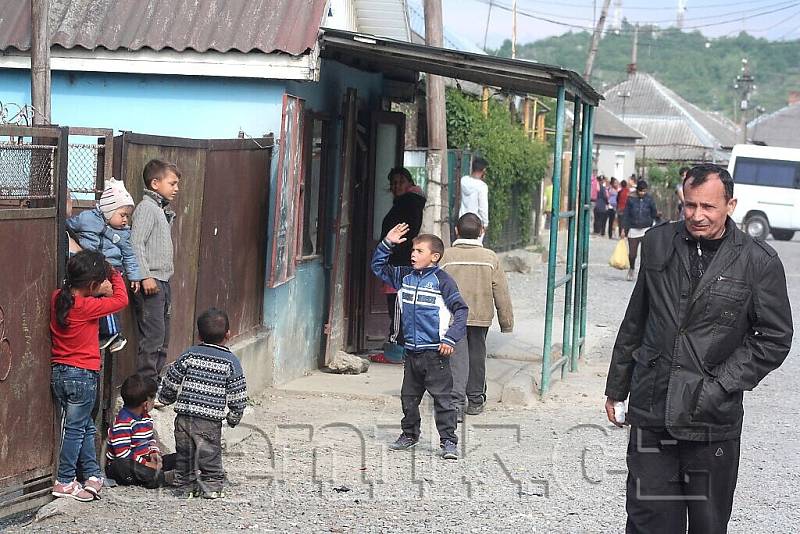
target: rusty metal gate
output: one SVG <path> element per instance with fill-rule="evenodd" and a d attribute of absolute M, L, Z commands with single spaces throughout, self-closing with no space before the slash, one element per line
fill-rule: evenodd
<path fill-rule="evenodd" d="M 68 128 L 0 126 L 0 249 L 2 253 L 0 264 L 0 429 L 0 516 L 12 513 L 49 497 L 60 438 L 50 390 L 50 362 L 49 309 L 50 295 L 62 277 L 66 247 L 64 217 L 67 178 Z"/>
<path fill-rule="evenodd" d="M 231 321 L 231 332 L 234 337 L 245 337 L 261 326 L 266 258 L 266 235 L 268 208 L 270 165 L 274 138 L 216 140 L 180 138 L 130 133 L 126 132 L 114 139 L 114 171 L 137 201 L 141 199 L 143 187 L 142 170 L 146 162 L 154 158 L 176 163 L 182 173 L 179 192 L 173 207 L 178 214 L 172 233 L 175 250 L 175 273 L 171 281 L 172 293 L 171 328 L 168 362 L 173 360 L 196 340 L 195 325 L 196 311 L 213 305 L 227 310 Z M 125 349 L 115 356 L 112 383 L 117 388 L 128 375 L 136 371 L 137 336 L 132 314 L 129 309 L 122 316 L 123 328 L 129 341 Z"/>

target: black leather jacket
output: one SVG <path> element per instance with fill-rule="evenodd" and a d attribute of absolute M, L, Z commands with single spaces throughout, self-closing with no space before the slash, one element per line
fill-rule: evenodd
<path fill-rule="evenodd" d="M 644 197 L 640 197 L 634 192 L 629 195 L 626 205 L 621 218 L 623 226 L 626 231 L 632 228 L 648 228 L 652 226 L 657 216 L 657 209 L 654 200 L 650 194 L 646 194 Z"/>
<path fill-rule="evenodd" d="M 768 244 L 753 239 L 741 231 L 730 218 L 725 229 L 729 233 L 692 294 L 687 238 L 683 222 L 664 224 L 650 230 L 643 239 L 642 267 L 614 346 L 605 395 L 614 400 L 629 398 L 628 419 L 632 425 L 666 428 L 675 438 L 696 441 L 733 439 L 741 436 L 743 390 L 751 390 L 771 371 L 780 366 L 790 350 L 793 326 L 783 266 L 775 251 Z"/>

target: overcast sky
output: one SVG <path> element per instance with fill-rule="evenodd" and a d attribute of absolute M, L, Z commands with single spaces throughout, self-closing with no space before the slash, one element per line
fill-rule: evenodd
<path fill-rule="evenodd" d="M 743 30 L 755 36 L 772 39 L 800 39 L 800 1 L 752 0 L 682 0 L 685 6 L 684 29 L 696 29 L 710 36 L 734 35 Z M 597 17 L 603 1 L 599 0 L 518 0 L 517 36 L 520 44 L 573 30 L 577 31 L 593 26 L 595 1 Z M 483 47 L 490 0 L 442 0 L 444 24 L 452 31 Z M 613 25 L 618 11 L 620 20 L 626 17 L 629 22 L 654 23 L 664 27 L 675 26 L 679 0 L 612 0 L 606 27 Z M 487 39 L 488 48 L 498 48 L 505 39 L 511 37 L 512 17 L 509 10 L 513 0 L 493 0 Z M 421 0 L 409 0 L 410 4 L 422 4 Z"/>

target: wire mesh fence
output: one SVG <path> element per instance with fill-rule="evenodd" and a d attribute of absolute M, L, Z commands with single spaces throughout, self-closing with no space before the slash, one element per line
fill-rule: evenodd
<path fill-rule="evenodd" d="M 102 184 L 98 184 L 98 173 L 102 173 L 103 161 L 103 146 L 98 144 L 88 144 L 70 143 L 68 159 L 68 189 L 75 195 L 79 197 L 88 197 L 102 189 Z"/>
<path fill-rule="evenodd" d="M 54 172 L 56 157 L 56 147 L 48 145 L 0 143 L 0 198 L 5 200 L 46 199 L 55 197 L 54 182 Z"/>

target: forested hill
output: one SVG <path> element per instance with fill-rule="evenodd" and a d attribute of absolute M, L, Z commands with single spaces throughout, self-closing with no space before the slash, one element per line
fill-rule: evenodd
<path fill-rule="evenodd" d="M 800 91 L 800 40 L 788 41 L 770 41 L 742 33 L 734 37 L 708 38 L 697 32 L 682 32 L 676 29 L 658 29 L 651 27 L 639 27 L 638 71 L 652 74 L 667 86 L 691 102 L 705 109 L 719 111 L 734 119 L 738 118 L 739 92 L 733 88 L 735 78 L 741 72 L 742 58 L 748 58 L 751 73 L 755 78 L 756 89 L 752 95 L 748 119 L 752 118 L 756 106 L 762 106 L 768 113 L 786 105 L 789 91 Z M 570 33 L 517 46 L 517 57 L 562 66 L 583 74 L 591 37 L 588 32 Z M 626 23 L 618 34 L 610 32 L 601 40 L 591 84 L 602 91 L 625 78 L 627 66 L 631 61 L 633 27 Z M 495 54 L 510 57 L 511 43 L 507 40 Z"/>

